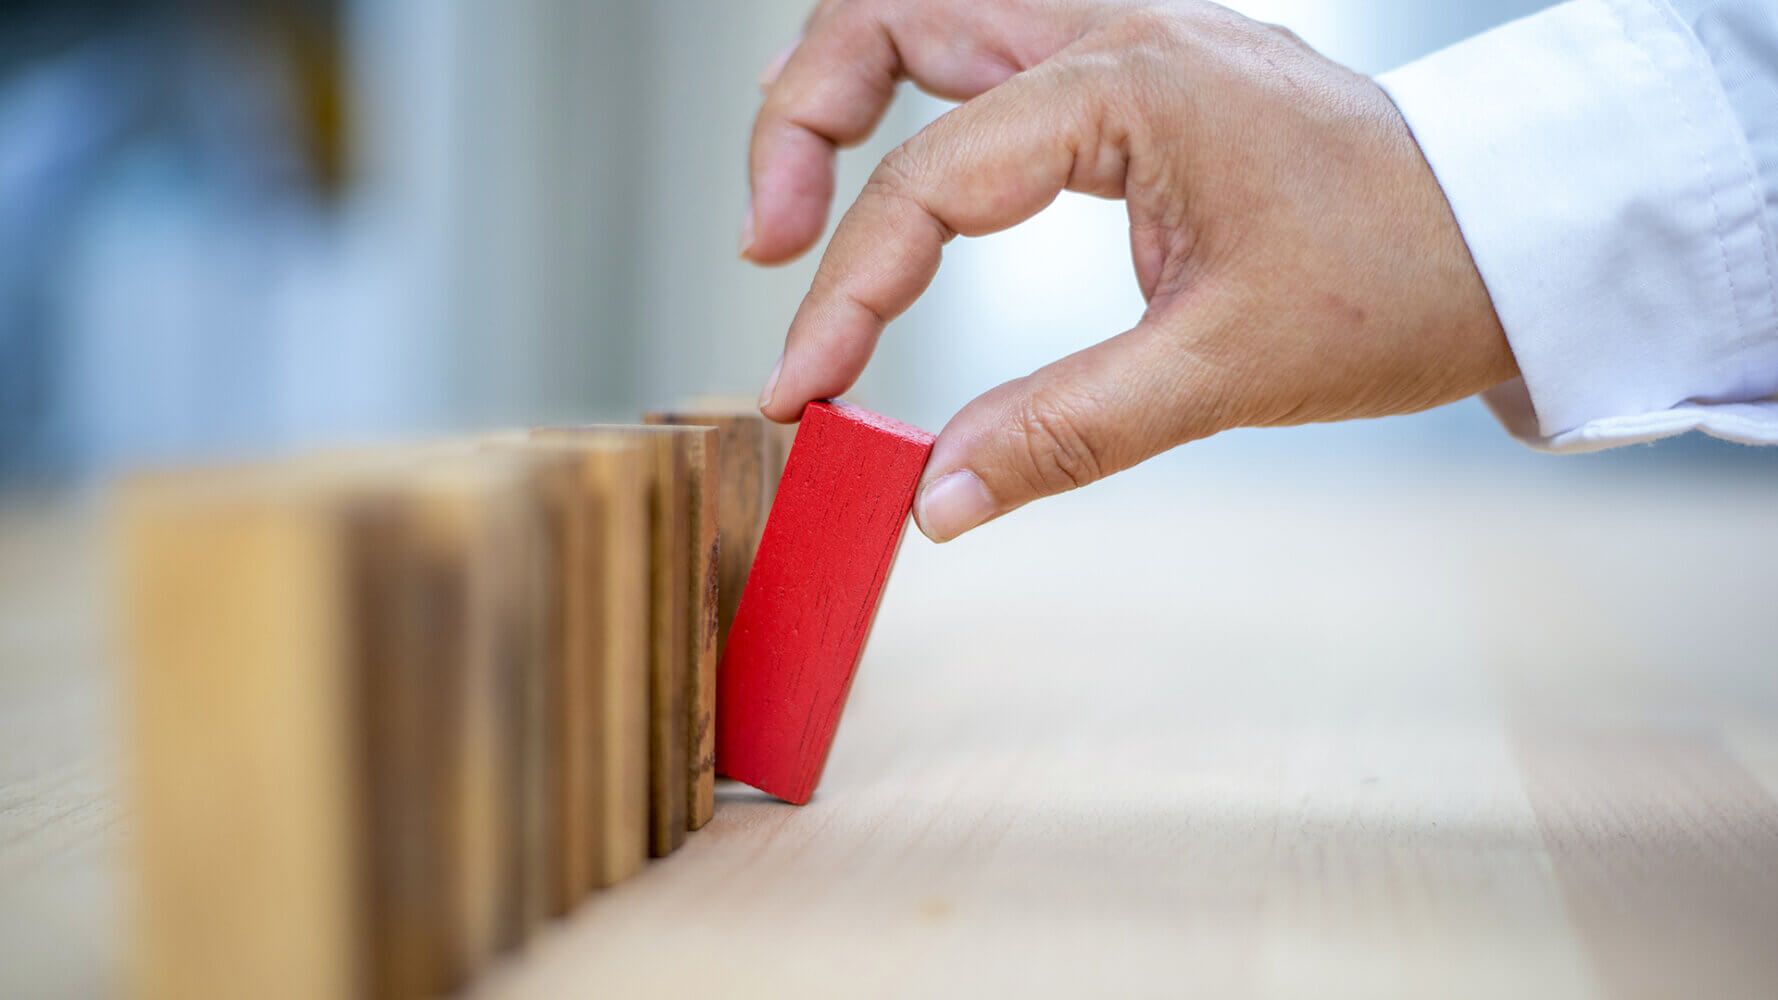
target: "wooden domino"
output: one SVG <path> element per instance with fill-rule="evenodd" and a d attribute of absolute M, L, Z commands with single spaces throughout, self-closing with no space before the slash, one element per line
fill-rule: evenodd
<path fill-rule="evenodd" d="M 719 567 L 717 655 L 724 649 L 784 466 L 794 428 L 767 420 L 753 403 L 716 397 L 698 400 L 675 410 L 653 411 L 645 415 L 645 422 L 655 425 L 707 426 L 718 430 L 717 497 L 719 548 Z"/>
<path fill-rule="evenodd" d="M 719 441 L 716 430 L 706 427 L 658 427 L 659 485 L 655 495 L 660 502 L 655 530 L 657 559 L 671 569 L 657 574 L 656 606 L 671 613 L 656 620 L 655 642 L 663 649 L 671 649 L 677 665 L 661 672 L 661 701 L 670 717 L 662 717 L 661 736 L 664 743 L 679 741 L 678 751 L 662 750 L 681 763 L 676 777 L 671 768 L 664 769 L 662 796 L 680 795 L 681 806 L 667 810 L 653 844 L 655 856 L 663 856 L 680 846 L 686 831 L 702 828 L 714 814 L 717 599 L 719 588 L 719 547 L 716 490 Z"/>
<path fill-rule="evenodd" d="M 117 506 L 129 656 L 130 751 L 135 835 L 134 992 L 142 997 L 335 996 L 362 992 L 366 979 L 354 956 L 362 882 L 353 875 L 367 861 L 350 776 L 359 761 L 347 712 L 356 684 L 342 516 L 335 507 L 283 501 L 261 486 L 202 486 L 161 477 L 130 483 Z M 217 752 L 227 754 L 228 769 L 214 767 Z"/>
<path fill-rule="evenodd" d="M 136 482 L 119 504 L 131 669 L 139 885 L 137 993 L 147 996 L 423 996 L 453 989 L 511 937 L 514 884 L 507 876 L 518 828 L 501 795 L 520 767 L 506 697 L 526 660 L 502 655 L 495 637 L 526 628 L 501 617 L 515 606 L 492 562 L 528 563 L 535 554 L 524 526 L 525 488 L 507 464 L 353 460 L 336 466 L 240 470 Z"/>
<path fill-rule="evenodd" d="M 610 886 L 640 871 L 648 856 L 648 793 L 649 667 L 647 636 L 650 598 L 647 492 L 650 454 L 639 442 L 617 439 L 571 445 L 577 459 L 561 554 L 564 576 L 562 599 L 555 612 L 585 712 L 585 728 L 577 745 L 585 755 L 583 774 L 589 796 L 585 830 L 592 838 L 583 888 Z"/>
<path fill-rule="evenodd" d="M 555 771 L 551 695 L 554 677 L 549 611 L 559 584 L 552 563 L 552 526 L 539 487 L 542 464 L 528 455 L 514 463 L 520 498 L 499 508 L 488 527 L 488 545 L 475 571 L 477 581 L 470 598 L 486 607 L 477 617 L 487 623 L 478 642 L 495 669 L 493 702 L 500 747 L 494 802 L 508 819 L 496 873 L 503 886 L 494 944 L 497 952 L 518 946 L 553 915 L 551 882 L 558 868 L 550 837 L 557 798 L 550 782 Z"/>
<path fill-rule="evenodd" d="M 549 646 L 548 707 L 540 722 L 549 745 L 548 855 L 554 862 L 547 893 L 549 912 L 563 914 L 593 889 L 617 883 L 638 871 L 648 858 L 648 788 L 650 552 L 646 487 L 653 475 L 653 452 L 637 439 L 620 435 L 573 435 L 549 440 L 521 434 L 484 439 L 484 447 L 516 450 L 531 460 L 536 494 L 545 511 L 550 579 L 554 581 L 541 609 Z"/>
<path fill-rule="evenodd" d="M 546 428 L 532 432 L 537 441 L 568 441 L 618 438 L 640 441 L 651 455 L 645 485 L 650 522 L 651 593 L 648 637 L 650 664 L 650 853 L 657 857 L 671 853 L 683 842 L 686 832 L 706 824 L 714 809 L 714 717 L 718 572 L 716 481 L 719 444 L 716 431 L 708 427 L 592 427 Z"/>
<path fill-rule="evenodd" d="M 926 432 L 844 403 L 817 402 L 806 407 L 739 606 L 719 672 L 717 770 L 794 804 L 807 803 L 820 779 L 858 662 L 905 528 L 916 487 L 934 440 Z"/>
<path fill-rule="evenodd" d="M 510 714 L 504 711 L 508 672 L 517 664 L 498 649 L 503 578 L 493 571 L 524 493 L 516 468 L 456 456 L 426 458 L 377 491 L 354 523 L 354 606 L 363 661 L 359 687 L 371 850 L 368 939 L 374 943 L 373 989 L 381 995 L 414 996 L 454 989 L 499 949 L 516 887 L 503 874 L 518 821 L 502 801 L 516 762 Z"/>
<path fill-rule="evenodd" d="M 555 916 L 675 848 L 714 813 L 715 679 L 721 585 L 720 509 L 733 500 L 732 530 L 746 543 L 777 475 L 779 433 L 736 414 L 733 425 L 545 429 L 331 454 L 229 469 L 138 478 L 118 503 L 130 669 L 139 939 L 133 991 L 147 997 L 429 996 L 452 992 Z M 751 469 L 748 496 L 721 488 L 723 426 Z"/>

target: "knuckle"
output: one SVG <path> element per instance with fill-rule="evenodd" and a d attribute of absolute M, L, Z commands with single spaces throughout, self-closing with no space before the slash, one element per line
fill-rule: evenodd
<path fill-rule="evenodd" d="M 805 31 L 811 30 L 834 17 L 840 10 L 851 7 L 856 0 L 818 0 L 805 21 Z"/>
<path fill-rule="evenodd" d="M 1134 7 L 1119 13 L 1106 22 L 1100 34 L 1102 40 L 1119 50 L 1145 50 L 1191 39 L 1185 17 L 1177 10 L 1159 5 Z"/>
<path fill-rule="evenodd" d="M 1319 52 L 1292 29 L 1281 24 L 1256 22 L 1250 31 L 1248 49 L 1264 60 L 1266 65 L 1280 72 L 1305 56 L 1318 56 Z"/>
<path fill-rule="evenodd" d="M 764 130 L 778 128 L 783 123 L 796 121 L 797 113 L 797 99 L 788 86 L 773 85 L 765 90 L 764 95 L 756 121 L 756 139 Z"/>
<path fill-rule="evenodd" d="M 934 174 L 923 154 L 916 152 L 911 139 L 890 152 L 878 165 L 867 180 L 854 207 L 856 211 L 869 204 L 872 208 L 865 216 L 895 227 L 899 235 L 924 238 L 926 226 L 941 244 L 948 242 L 957 234 L 933 200 L 932 178 Z"/>
<path fill-rule="evenodd" d="M 1118 105 L 1133 105 L 1148 113 L 1156 110 L 1151 104 L 1176 90 L 1181 66 L 1192 66 L 1197 60 L 1191 53 L 1203 29 L 1194 26 L 1188 14 L 1169 7 L 1147 6 L 1122 11 L 1101 24 L 1091 35 L 1091 40 L 1073 59 L 1098 87 L 1110 90 Z"/>
<path fill-rule="evenodd" d="M 922 174 L 921 159 L 905 142 L 893 150 L 880 162 L 866 182 L 859 200 L 876 199 L 893 205 L 899 210 L 911 210 L 920 215 L 931 215 L 922 196 L 919 178 Z"/>
<path fill-rule="evenodd" d="M 910 142 L 904 142 L 892 149 L 879 163 L 867 183 L 881 192 L 904 196 L 909 195 L 916 189 L 915 179 L 921 171 L 920 155 L 913 150 Z"/>
<path fill-rule="evenodd" d="M 1081 420 L 1062 403 L 1039 396 L 1030 396 L 1021 403 L 1018 418 L 1025 471 L 1031 486 L 1045 496 L 1082 487 L 1103 477 L 1105 467 L 1099 450 L 1094 445 Z"/>
<path fill-rule="evenodd" d="M 1305 40 L 1292 29 L 1282 25 L 1273 25 L 1273 31 L 1280 39 L 1293 45 L 1301 47 L 1307 47 Z"/>

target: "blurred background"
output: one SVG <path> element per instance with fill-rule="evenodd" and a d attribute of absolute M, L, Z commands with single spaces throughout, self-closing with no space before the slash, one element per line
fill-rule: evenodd
<path fill-rule="evenodd" d="M 736 259 L 758 72 L 795 35 L 812 0 L 5 0 L 0 3 L 0 710 L 0 968 L 0 995 L 97 995 L 116 968 L 116 723 L 96 518 L 65 491 L 131 467 L 547 420 L 624 419 L 693 394 L 758 392 L 817 259 L 766 271 Z M 904 720 L 995 734 L 982 748 L 1027 750 L 1024 717 L 1106 719 L 1071 707 L 1083 697 L 1142 716 L 1110 753 L 1140 777 L 1186 759 L 1183 785 L 1244 809 L 1274 788 L 1270 760 L 1339 761 L 1278 792 L 1294 836 L 1274 857 L 1286 883 L 1311 859 L 1334 858 L 1295 913 L 1336 945 L 1393 876 L 1392 832 L 1432 820 L 1457 867 L 1426 863 L 1426 905 L 1475 888 L 1469 907 L 1436 910 L 1462 940 L 1468 919 L 1539 939 L 1543 923 L 1510 921 L 1520 881 L 1468 876 L 1468 859 L 1513 859 L 1488 803 L 1518 777 L 1453 780 L 1447 761 L 1493 760 L 1493 718 L 1702 718 L 1712 740 L 1719 719 L 1778 796 L 1771 591 L 1774 454 L 1695 437 L 1582 458 L 1546 459 L 1517 446 L 1474 399 L 1430 413 L 1356 424 L 1231 433 L 1181 449 L 1102 486 L 1040 505 L 939 550 L 911 537 L 875 640 L 883 663 L 853 698 L 903 753 Z M 1033 222 L 987 239 L 956 241 L 930 293 L 891 329 L 853 399 L 934 430 L 979 392 L 1127 327 L 1141 313 L 1121 205 L 1066 195 Z M 1769 913 L 1767 826 L 1733 826 L 1692 855 L 1668 833 L 1617 836 L 1620 799 L 1603 794 L 1562 822 L 1606 818 L 1575 837 L 1622 843 L 1632 861 L 1592 871 L 1603 912 L 1670 916 L 1679 948 L 1718 929 L 1666 891 L 1703 870 L 1754 899 L 1743 912 Z M 1235 8 L 1289 26 L 1332 57 L 1376 73 L 1544 5 L 1542 0 L 1246 0 Z M 1042 836 L 1141 858 L 1130 896 L 1150 900 L 1158 864 L 1217 866 L 1247 832 L 1162 856 L 1201 828 L 1107 845 L 1091 809 L 1075 827 L 1048 823 L 1032 782 L 1009 792 Z M 946 107 L 909 90 L 870 143 L 841 157 L 842 208 L 883 154 Z M 1083 740 L 1057 739 L 1044 782 L 1075 775 L 1077 801 L 1103 802 Z M 1406 786 L 1383 813 L 1341 798 L 1344 765 Z M 935 722 L 920 709 L 943 692 L 978 697 Z M 1158 689 L 1100 682 L 1148 669 L 1168 680 Z M 858 749 L 849 765 L 867 790 L 880 760 Z M 1697 816 L 1737 815 L 1711 798 L 1678 798 Z M 1753 844 L 1717 869 L 1695 861 L 1726 844 Z M 1518 969 L 1491 946 L 1474 953 L 1482 972 Z M 1377 931 L 1374 960 L 1393 969 L 1397 939 Z M 735 948 L 734 922 L 714 921 L 711 940 Z M 1251 861 L 1228 877 L 1280 884 Z M 659 935 L 676 950 L 657 967 L 679 970 L 684 938 Z M 942 741 L 923 760 L 947 775 Z"/>
<path fill-rule="evenodd" d="M 0 7 L 0 484 L 76 481 L 139 463 L 288 449 L 325 441 L 545 420 L 616 418 L 696 392 L 756 393 L 812 272 L 814 258 L 768 272 L 741 263 L 734 252 L 744 196 L 744 154 L 761 66 L 798 31 L 808 0 L 513 0 L 449 3 L 432 0 L 14 0 Z M 1128 326 L 1140 313 L 1120 205 L 1070 196 L 1018 231 L 955 245 L 931 294 L 891 330 L 855 398 L 934 430 L 975 393 Z M 1648 468 L 1674 460 L 1753 464 L 1754 454 L 1700 440 L 1574 463 L 1547 463 L 1517 451 L 1473 400 L 1435 413 L 1356 426 L 1236 434 L 1177 453 L 1163 464 L 1337 463 L 1341 467 L 1501 459 L 1504 470 Z M 1333 57 L 1374 73 L 1542 5 L 1538 0 L 1253 0 L 1234 7 L 1290 26 Z M 945 107 L 910 90 L 897 104 L 876 141 L 843 157 L 840 193 L 847 202 L 881 154 Z"/>

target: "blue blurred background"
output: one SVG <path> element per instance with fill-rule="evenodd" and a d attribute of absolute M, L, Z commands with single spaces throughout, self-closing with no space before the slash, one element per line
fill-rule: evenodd
<path fill-rule="evenodd" d="M 798 30 L 808 0 L 587 0 L 216 0 L 212 2 L 14 1 L 0 8 L 0 484 L 79 479 L 140 463 L 294 448 L 336 440 L 561 419 L 616 418 L 693 393 L 756 393 L 813 269 L 813 259 L 767 272 L 739 263 L 734 250 L 744 195 L 744 154 L 760 67 Z M 1127 326 L 1140 312 L 1120 206 L 1068 195 L 1035 221 L 1010 233 L 956 244 L 931 294 L 892 329 L 855 396 L 878 409 L 935 428 L 972 395 Z M 1413 462 L 1499 463 L 1502 474 L 1538 475 L 1552 463 L 1518 451 L 1474 400 L 1433 413 L 1354 426 L 1237 433 L 1175 453 L 1163 465 L 1412 469 Z M 1374 73 L 1542 5 L 1534 0 L 1255 0 L 1235 7 L 1290 26 L 1333 57 Z M 1755 453 L 1698 440 L 1573 462 L 1563 474 L 1701 462 L 1754 468 Z M 909 90 L 872 143 L 843 157 L 841 195 L 847 201 L 880 155 L 945 107 Z"/>

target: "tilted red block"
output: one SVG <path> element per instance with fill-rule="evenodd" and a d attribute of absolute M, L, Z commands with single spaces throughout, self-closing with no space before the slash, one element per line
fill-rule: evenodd
<path fill-rule="evenodd" d="M 931 434 L 845 403 L 816 402 L 806 407 L 744 590 L 718 674 L 717 769 L 721 773 L 800 806 L 810 800 L 824 768 L 849 689 L 904 530 L 916 488 L 934 440 Z"/>

